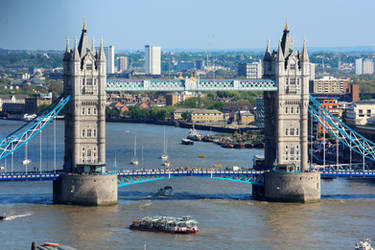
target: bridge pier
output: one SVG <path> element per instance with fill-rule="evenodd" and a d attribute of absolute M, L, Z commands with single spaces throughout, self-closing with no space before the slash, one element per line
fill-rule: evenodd
<path fill-rule="evenodd" d="M 264 178 L 264 187 L 253 185 L 252 190 L 252 194 L 255 200 L 262 200 L 280 202 L 305 202 L 307 203 L 320 201 L 321 195 L 321 187 L 320 172 L 303 172 L 299 173 L 285 172 L 278 172 L 272 171 L 270 172 L 266 172 Z"/>
<path fill-rule="evenodd" d="M 117 204 L 118 196 L 118 182 L 116 174 L 106 175 L 69 175 L 65 174 L 53 181 L 53 202 L 56 204 L 85 205 L 91 206 L 106 205 L 113 205 Z"/>

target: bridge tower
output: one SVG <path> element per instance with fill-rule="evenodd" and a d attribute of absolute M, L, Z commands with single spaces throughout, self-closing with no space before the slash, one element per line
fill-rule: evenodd
<path fill-rule="evenodd" d="M 309 94 L 309 59 L 305 41 L 301 52 L 294 49 L 293 41 L 290 37 L 288 25 L 287 23 L 284 29 L 282 38 L 278 45 L 278 50 L 271 53 L 269 41 L 264 57 L 264 79 L 274 79 L 278 87 L 276 92 L 264 91 L 265 119 L 265 161 L 264 168 L 270 171 L 265 174 L 265 183 L 264 188 L 254 187 L 253 192 L 254 196 L 269 200 L 282 201 L 301 201 L 306 202 L 311 201 L 320 200 L 320 177 L 319 173 L 309 171 L 308 158 L 308 116 Z"/>
<path fill-rule="evenodd" d="M 90 45 L 85 24 L 84 22 L 79 43 L 75 40 L 73 52 L 69 46 L 68 40 L 64 57 L 64 95 L 71 95 L 71 101 L 67 104 L 65 116 L 65 145 L 64 168 L 65 174 L 60 178 L 54 182 L 54 202 L 59 203 L 65 203 L 95 205 L 110 204 L 117 203 L 117 175 L 104 175 L 106 169 L 105 136 L 105 122 L 106 94 L 105 90 L 106 80 L 106 59 L 102 40 L 99 51 L 96 50 L 93 42 L 91 48 Z"/>

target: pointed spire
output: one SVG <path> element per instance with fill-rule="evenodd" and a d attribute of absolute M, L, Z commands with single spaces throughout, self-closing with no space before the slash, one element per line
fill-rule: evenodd
<path fill-rule="evenodd" d="M 95 41 L 96 40 L 92 39 L 92 46 L 91 51 L 95 57 L 96 52 L 95 45 Z"/>
<path fill-rule="evenodd" d="M 66 40 L 66 49 L 65 53 L 70 53 L 69 39 L 68 37 Z"/>
<path fill-rule="evenodd" d="M 306 46 L 306 40 L 304 40 L 303 48 L 302 53 L 302 61 L 309 61 L 309 58 Z"/>
<path fill-rule="evenodd" d="M 106 61 L 106 59 L 104 51 L 103 43 L 103 39 L 101 39 L 100 49 L 99 54 L 99 60 L 104 61 Z"/>
<path fill-rule="evenodd" d="M 82 30 L 85 31 L 86 31 L 85 17 L 83 17 L 83 26 Z"/>
<path fill-rule="evenodd" d="M 86 28 L 85 19 L 84 19 L 83 23 L 83 27 L 79 43 L 78 47 L 78 51 L 79 51 L 81 57 L 83 58 L 86 54 L 90 48 L 90 46 L 89 42 Z"/>
<path fill-rule="evenodd" d="M 270 41 L 268 38 L 267 43 L 266 51 L 264 56 L 264 60 L 272 60 L 272 58 L 270 46 Z"/>
<path fill-rule="evenodd" d="M 284 61 L 284 57 L 281 44 L 281 41 L 279 40 L 278 48 L 277 61 L 280 62 Z"/>
<path fill-rule="evenodd" d="M 80 59 L 80 57 L 77 46 L 77 39 L 75 39 L 74 48 L 73 57 L 72 57 L 74 61 L 79 61 Z"/>
<path fill-rule="evenodd" d="M 285 31 L 289 31 L 288 26 L 288 18 L 286 17 L 285 25 L 284 29 Z"/>

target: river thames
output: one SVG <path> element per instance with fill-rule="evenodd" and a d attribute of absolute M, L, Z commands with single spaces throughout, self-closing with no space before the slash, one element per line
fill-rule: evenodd
<path fill-rule="evenodd" d="M 338 179 L 322 182 L 322 199 L 320 203 L 304 204 L 274 203 L 255 201 L 251 195 L 251 185 L 220 180 L 187 177 L 146 183 L 120 188 L 118 205 L 107 207 L 88 207 L 57 205 L 52 205 L 52 182 L 14 182 L 0 183 L 0 213 L 9 216 L 8 220 L 0 222 L 0 249 L 29 249 L 32 241 L 40 243 L 47 241 L 58 242 L 80 249 L 162 249 L 353 249 L 356 242 L 365 238 L 375 239 L 375 182 Z M 253 156 L 257 154 L 263 154 L 263 150 L 247 149 L 226 149 L 214 144 L 199 142 L 191 146 L 180 144 L 180 140 L 188 133 L 188 129 L 144 124 L 116 123 L 107 123 L 107 161 L 108 169 L 114 169 L 114 157 L 116 153 L 117 169 L 134 169 L 129 163 L 133 154 L 134 136 L 137 135 L 137 154 L 140 164 L 135 168 L 162 168 L 160 157 L 163 150 L 163 133 L 165 128 L 168 144 L 167 151 L 173 167 L 186 167 L 207 168 L 214 165 L 251 167 Z M 136 217 L 158 215 L 179 216 L 190 215 L 199 222 L 200 232 L 195 235 L 178 235 L 149 232 L 132 231 L 127 228 Z M 42 154 L 43 158 L 43 169 L 53 170 L 53 126 L 49 125 L 43 132 Z M 32 162 L 28 169 L 39 168 L 39 135 L 28 146 L 28 155 Z M 57 166 L 61 169 L 63 157 L 63 121 L 57 121 Z M 0 137 L 21 126 L 24 122 L 16 121 L 0 121 Z M 166 199 L 154 196 L 158 189 L 167 185 L 173 186 L 174 194 Z M 21 149 L 14 157 L 14 169 L 18 171 L 25 170 L 22 164 L 25 152 Z M 0 161 L 1 165 L 11 168 L 11 159 Z M 207 158 L 198 158 L 204 154 Z"/>

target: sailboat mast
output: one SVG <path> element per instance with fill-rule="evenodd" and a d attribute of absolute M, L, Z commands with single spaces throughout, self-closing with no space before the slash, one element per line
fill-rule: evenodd
<path fill-rule="evenodd" d="M 136 136 L 135 134 L 134 145 L 134 159 L 136 156 Z"/>

